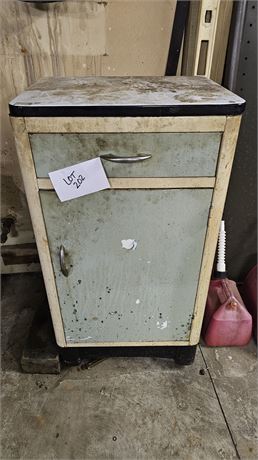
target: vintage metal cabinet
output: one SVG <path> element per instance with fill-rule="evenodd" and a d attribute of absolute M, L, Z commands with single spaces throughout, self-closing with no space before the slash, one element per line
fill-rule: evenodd
<path fill-rule="evenodd" d="M 188 361 L 198 343 L 219 228 L 231 170 L 244 101 L 205 77 L 91 78 L 50 78 L 40 80 L 10 103 L 10 113 L 15 135 L 18 154 L 46 287 L 57 343 L 62 347 L 176 347 L 175 359 L 184 363 Z M 48 172 L 99 156 L 101 157 L 111 185 L 110 189 L 62 203 L 59 200 L 48 177 Z M 133 249 L 126 249 L 123 239 L 136 241 Z"/>

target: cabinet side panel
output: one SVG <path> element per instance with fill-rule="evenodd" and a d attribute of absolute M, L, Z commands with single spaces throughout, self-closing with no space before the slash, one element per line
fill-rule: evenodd
<path fill-rule="evenodd" d="M 190 341 L 191 345 L 198 343 L 200 335 L 205 306 L 216 248 L 220 224 L 222 217 L 233 162 L 236 146 L 241 120 L 241 115 L 234 117 L 227 117 L 226 125 L 222 140 L 217 169 L 216 178 L 208 224 L 204 250 L 200 274 L 199 283 L 195 305 L 194 318 L 191 332 Z"/>
<path fill-rule="evenodd" d="M 37 246 L 48 298 L 55 334 L 58 345 L 62 346 L 66 345 L 64 334 L 63 325 L 56 288 L 52 265 L 46 233 L 44 219 L 42 213 L 41 206 L 32 156 L 28 135 L 25 128 L 24 120 L 21 118 L 12 118 L 12 124 L 15 134 L 16 147 L 27 199 Z"/>

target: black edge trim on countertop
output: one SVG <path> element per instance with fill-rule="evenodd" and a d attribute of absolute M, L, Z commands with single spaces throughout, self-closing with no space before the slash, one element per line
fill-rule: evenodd
<path fill-rule="evenodd" d="M 203 105 L 166 106 L 51 106 L 18 106 L 9 104 L 10 116 L 19 117 L 142 117 L 185 116 L 200 116 L 225 115 L 229 116 L 242 114 L 245 108 L 246 102 L 239 104 Z"/>

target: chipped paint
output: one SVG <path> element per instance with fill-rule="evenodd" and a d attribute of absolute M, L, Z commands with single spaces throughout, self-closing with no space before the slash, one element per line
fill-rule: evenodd
<path fill-rule="evenodd" d="M 162 330 L 166 328 L 167 328 L 168 324 L 168 321 L 166 320 L 162 322 L 158 321 L 157 321 L 156 325 L 157 323 L 157 328 Z"/>
<path fill-rule="evenodd" d="M 140 304 L 140 299 L 137 299 L 136 302 L 136 304 Z"/>
<path fill-rule="evenodd" d="M 129 239 L 125 240 L 121 240 L 122 248 L 128 250 L 135 250 L 137 246 L 137 241 L 134 239 Z"/>

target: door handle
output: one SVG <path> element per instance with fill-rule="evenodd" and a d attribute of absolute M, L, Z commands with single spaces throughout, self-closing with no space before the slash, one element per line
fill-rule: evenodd
<path fill-rule="evenodd" d="M 59 254 L 60 264 L 61 272 L 62 272 L 64 276 L 68 277 L 69 271 L 66 264 L 65 260 L 65 256 L 67 253 L 67 252 L 62 244 L 59 249 Z"/>
<path fill-rule="evenodd" d="M 135 156 L 128 156 L 126 157 L 122 156 L 118 156 L 111 154 L 102 154 L 104 155 L 100 155 L 100 157 L 101 159 L 117 163 L 134 163 L 144 161 L 152 157 L 152 155 L 150 154 L 139 154 Z"/>

